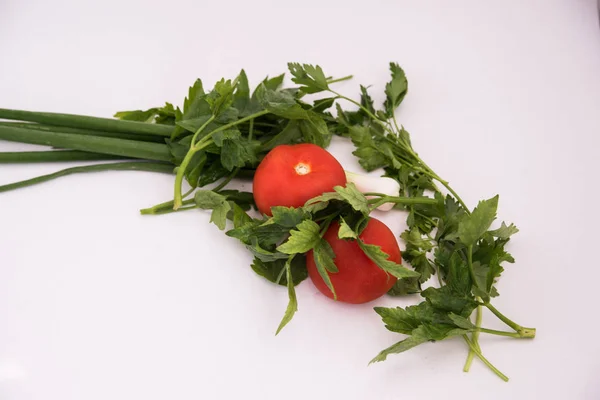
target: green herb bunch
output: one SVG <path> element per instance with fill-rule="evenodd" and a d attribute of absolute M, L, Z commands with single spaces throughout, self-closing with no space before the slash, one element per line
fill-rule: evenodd
<path fill-rule="evenodd" d="M 145 110 L 122 111 L 109 118 L 0 109 L 0 127 L 0 139 L 51 146 L 49 151 L 0 153 L 0 163 L 13 163 L 102 160 L 99 164 L 78 166 L 28 180 L 0 186 L 1 192 L 36 184 L 73 173 L 115 170 L 139 170 L 175 174 L 172 200 L 141 210 L 142 214 L 160 214 L 196 209 L 211 210 L 211 221 L 229 236 L 240 241 L 253 255 L 252 270 L 269 281 L 288 287 L 289 303 L 277 333 L 290 321 L 297 310 L 295 287 L 307 277 L 305 256 L 311 250 L 319 273 L 335 297 L 335 289 L 327 274 L 337 272 L 332 249 L 323 236 L 332 221 L 340 221 L 339 238 L 356 241 L 367 256 L 381 268 L 399 279 L 388 295 L 420 294 L 422 303 L 404 308 L 374 307 L 388 330 L 404 335 L 401 340 L 380 352 L 371 362 L 383 361 L 391 354 L 400 353 L 427 342 L 436 342 L 456 337 L 462 338 L 469 350 L 464 370 L 468 371 L 474 358 L 478 358 L 504 380 L 509 380 L 483 356 L 478 335 L 483 333 L 519 338 L 533 338 L 536 330 L 516 324 L 492 305 L 492 300 L 499 295 L 496 286 L 506 264 L 515 261 L 505 248 L 518 229 L 512 224 L 503 223 L 496 229 L 491 228 L 497 217 L 498 196 L 480 201 L 474 209 L 469 208 L 451 186 L 422 160 L 412 146 L 409 133 L 396 122 L 396 110 L 407 94 L 408 84 L 404 71 L 397 63 L 390 63 L 391 79 L 385 86 L 385 102 L 377 108 L 365 87 L 360 85 L 360 100 L 354 100 L 335 91 L 332 84 L 352 77 L 336 78 L 326 76 L 320 66 L 290 63 L 288 68 L 296 87 L 283 88 L 284 74 L 263 80 L 252 92 L 244 69 L 233 79 L 217 81 L 211 90 L 205 90 L 201 79 L 193 83 L 181 108 L 170 104 Z M 272 217 L 257 215 L 252 193 L 225 188 L 232 180 L 250 178 L 265 155 L 280 144 L 313 143 L 326 148 L 334 135 L 351 140 L 355 147 L 354 154 L 366 172 L 381 170 L 400 184 L 398 196 L 359 192 L 351 183 L 310 200 L 300 208 L 274 207 Z M 385 203 L 395 203 L 394 209 L 405 211 L 408 229 L 402 233 L 404 266 L 391 261 L 380 247 L 361 242 L 359 236 L 374 209 Z M 484 306 L 509 327 L 510 331 L 498 331 L 482 327 L 482 310 Z M 437 285 L 422 289 L 435 274 Z M 314 100 L 308 98 L 315 93 L 327 94 Z M 190 188 L 183 192 L 184 180 Z"/>

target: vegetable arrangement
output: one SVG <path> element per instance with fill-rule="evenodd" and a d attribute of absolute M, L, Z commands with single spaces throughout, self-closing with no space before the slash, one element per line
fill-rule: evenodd
<path fill-rule="evenodd" d="M 200 79 L 192 85 L 181 109 L 168 103 L 161 107 L 115 113 L 115 118 L 107 118 L 1 109 L 0 139 L 54 147 L 47 151 L 0 153 L 0 163 L 111 160 L 99 164 L 78 166 L 28 180 L 0 186 L 0 193 L 75 173 L 115 170 L 140 170 L 175 174 L 173 200 L 141 210 L 141 214 L 161 214 L 196 209 L 211 210 L 211 221 L 228 236 L 241 241 L 254 257 L 251 267 L 259 275 L 288 289 L 289 303 L 277 333 L 290 321 L 297 310 L 295 286 L 307 278 L 329 299 L 350 303 L 367 303 L 384 295 L 399 296 L 419 293 L 423 302 L 404 308 L 374 307 L 388 330 L 404 335 L 398 342 L 380 352 L 371 362 L 383 361 L 391 354 L 401 353 L 423 343 L 461 337 L 469 349 L 464 371 L 468 371 L 475 356 L 503 380 L 509 380 L 484 357 L 478 341 L 480 332 L 516 338 L 533 338 L 536 330 L 516 324 L 493 306 L 491 300 L 500 294 L 495 286 L 505 263 L 515 263 L 505 247 L 518 228 L 503 222 L 498 229 L 491 229 L 497 214 L 498 196 L 480 202 L 471 210 L 449 184 L 422 160 L 412 146 L 409 133 L 396 122 L 395 110 L 407 94 L 408 82 L 400 65 L 390 62 L 391 79 L 385 88 L 386 101 L 378 108 L 363 85 L 358 102 L 335 91 L 332 84 L 352 77 L 336 79 L 326 76 L 320 67 L 292 62 L 288 65 L 295 87 L 283 88 L 284 75 L 264 79 L 252 93 L 244 70 L 233 80 L 222 79 L 206 92 Z M 353 153 L 367 173 L 382 168 L 385 175 L 379 178 L 350 173 L 326 150 L 334 134 L 349 139 L 357 147 Z M 370 215 L 375 210 L 393 209 L 406 211 L 408 229 L 400 235 L 405 245 L 403 251 L 387 225 Z M 482 327 L 482 310 L 484 306 L 509 327 L 507 332 Z M 234 179 L 253 179 L 253 193 L 225 188 Z M 422 288 L 436 274 L 438 286 Z M 315 93 L 327 95 L 310 101 L 309 97 Z M 352 104 L 352 110 L 342 108 L 342 104 Z M 184 192 L 184 181 L 190 189 Z"/>

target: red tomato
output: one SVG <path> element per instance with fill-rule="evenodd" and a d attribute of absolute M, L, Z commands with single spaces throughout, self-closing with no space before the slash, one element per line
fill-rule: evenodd
<path fill-rule="evenodd" d="M 336 185 L 345 186 L 346 182 L 345 171 L 339 162 L 328 151 L 316 145 L 307 143 L 292 145 L 280 145 L 271 150 L 265 157 L 259 165 L 254 176 L 253 185 L 254 198 L 259 210 L 266 215 L 271 215 L 271 207 L 275 206 L 296 207 L 301 207 L 310 199 L 326 192 L 331 192 Z"/>
<path fill-rule="evenodd" d="M 333 222 L 323 237 L 331 246 L 336 255 L 334 262 L 338 269 L 338 273 L 328 273 L 339 301 L 356 304 L 365 303 L 376 299 L 387 293 L 396 282 L 396 278 L 382 270 L 364 254 L 356 241 L 349 241 L 338 238 L 339 223 Z M 380 246 L 382 250 L 390 256 L 389 260 L 399 263 L 401 262 L 401 254 L 399 246 L 392 231 L 382 222 L 374 218 L 370 218 L 369 222 L 359 237 L 364 243 Z M 333 295 L 318 272 L 312 250 L 307 255 L 307 267 L 310 278 L 319 291 L 333 299 Z"/>

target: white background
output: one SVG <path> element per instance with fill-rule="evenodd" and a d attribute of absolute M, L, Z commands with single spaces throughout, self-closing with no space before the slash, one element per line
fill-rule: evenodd
<path fill-rule="evenodd" d="M 370 85 L 377 101 L 381 101 L 389 61 L 398 61 L 408 74 L 410 92 L 397 114 L 421 156 L 471 204 L 500 193 L 499 219 L 516 223 L 521 231 L 509 245 L 517 261 L 503 276 L 495 306 L 519 323 L 537 328 L 538 336 L 530 341 L 482 336 L 483 353 L 512 380 L 505 384 L 476 360 L 469 374 L 461 372 L 467 349 L 461 340 L 427 344 L 379 364 L 366 366 L 375 353 L 402 338 L 386 330 L 371 307 L 414 304 L 419 298 L 394 299 L 387 296 L 364 306 L 339 305 L 323 297 L 307 280 L 298 287 L 299 313 L 277 338 L 273 335 L 287 304 L 287 291 L 256 276 L 249 267 L 251 257 L 238 243 L 219 232 L 203 211 L 155 217 L 141 216 L 137 210 L 170 199 L 173 177 L 142 172 L 115 172 L 76 176 L 0 195 L 0 399 L 281 399 L 600 399 L 600 360 L 597 240 L 600 113 L 600 31 L 595 0 L 427 1 L 150 1 L 0 0 L 0 107 L 109 116 L 119 110 L 147 108 L 169 101 L 180 106 L 190 84 L 199 76 L 209 85 L 222 76 L 232 77 L 245 67 L 252 83 L 284 71 L 288 61 L 319 63 L 330 76 L 355 75 L 355 80 L 339 85 L 339 90 L 355 97 L 359 83 Z M 54 171 L 66 165 L 0 165 L 0 185 Z M 337 142 L 330 148 L 348 170 L 358 168 L 349 144 Z M 396 213 L 381 216 L 398 235 L 403 229 L 404 214 Z M 504 329 L 493 316 L 485 314 L 484 326 Z M 0 141 L 0 151 L 31 148 Z"/>

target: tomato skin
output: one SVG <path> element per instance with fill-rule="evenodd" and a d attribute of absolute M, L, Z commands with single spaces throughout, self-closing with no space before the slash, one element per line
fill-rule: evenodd
<path fill-rule="evenodd" d="M 260 163 L 255 173 L 253 181 L 253 188 L 254 198 L 258 208 L 261 213 L 271 216 L 271 207 L 275 206 L 296 207 L 301 207 L 310 199 L 326 192 L 331 192 L 335 186 L 346 186 L 346 174 L 341 164 L 326 150 L 314 144 L 305 143 L 292 145 L 280 145 L 272 149 Z"/>
<path fill-rule="evenodd" d="M 337 301 L 355 304 L 359 304 L 372 301 L 387 293 L 396 282 L 396 278 L 382 270 L 364 254 L 356 241 L 348 241 L 338 238 L 339 222 L 333 222 L 323 237 L 331 246 L 336 255 L 334 262 L 338 269 L 337 273 L 328 273 L 337 295 Z M 393 233 L 384 223 L 374 218 L 370 218 L 369 222 L 359 237 L 364 243 L 380 246 L 382 250 L 390 256 L 389 260 L 399 263 L 401 262 L 401 251 Z M 312 249 L 307 255 L 307 267 L 310 278 L 319 291 L 328 297 L 333 299 L 333 295 L 318 272 L 314 259 Z"/>

